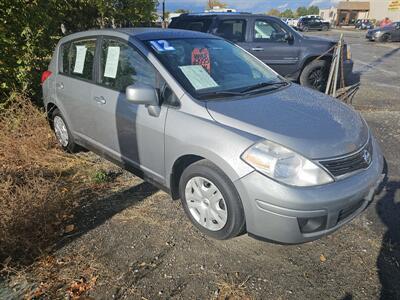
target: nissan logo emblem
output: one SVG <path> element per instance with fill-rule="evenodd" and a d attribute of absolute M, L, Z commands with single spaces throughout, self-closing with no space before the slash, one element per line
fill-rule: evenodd
<path fill-rule="evenodd" d="M 362 156 L 364 160 L 367 164 L 370 164 L 371 162 L 371 156 L 369 152 L 367 151 L 369 150 L 364 149 L 363 152 Z"/>

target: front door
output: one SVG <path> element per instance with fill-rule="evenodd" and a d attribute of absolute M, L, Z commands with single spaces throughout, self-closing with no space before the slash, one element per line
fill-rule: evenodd
<path fill-rule="evenodd" d="M 92 118 L 93 114 L 92 109 L 91 96 L 92 90 L 95 85 L 94 80 L 94 61 L 96 45 L 96 38 L 88 38 L 90 39 L 79 40 L 66 43 L 61 46 L 61 53 L 60 58 L 62 62 L 60 65 L 60 69 L 56 77 L 56 91 L 57 103 L 67 122 L 70 129 L 78 140 L 86 140 L 94 133 L 95 125 Z"/>
<path fill-rule="evenodd" d="M 104 152 L 123 163 L 127 168 L 131 167 L 138 168 L 157 181 L 163 183 L 164 179 L 164 128 L 167 111 L 167 107 L 162 106 L 158 116 L 151 116 L 146 106 L 137 104 L 127 101 L 125 94 L 126 86 L 142 83 L 158 88 L 159 76 L 155 69 L 139 51 L 126 41 L 110 38 L 103 38 L 100 55 L 99 85 L 94 89 L 93 97 L 96 108 L 95 112 L 97 128 L 96 141 Z"/>
<path fill-rule="evenodd" d="M 251 32 L 253 40 L 247 44 L 247 50 L 265 63 L 281 75 L 284 76 L 289 76 L 297 71 L 299 67 L 299 56 L 300 48 L 296 39 L 289 41 L 285 39 L 284 34 L 289 34 L 281 25 L 274 21 L 266 19 L 256 19 L 251 25 L 252 30 Z"/>

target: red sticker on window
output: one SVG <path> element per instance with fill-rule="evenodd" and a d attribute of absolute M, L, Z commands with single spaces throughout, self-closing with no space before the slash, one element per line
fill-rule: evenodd
<path fill-rule="evenodd" d="M 195 48 L 192 52 L 192 65 L 200 65 L 204 67 L 209 73 L 211 72 L 211 68 L 210 57 L 208 49 L 204 48 L 203 49 L 197 48 Z"/>

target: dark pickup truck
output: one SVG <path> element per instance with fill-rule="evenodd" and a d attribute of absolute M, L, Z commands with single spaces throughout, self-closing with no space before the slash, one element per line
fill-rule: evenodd
<path fill-rule="evenodd" d="M 328 51 L 336 42 L 332 40 L 316 37 L 306 36 L 294 30 L 280 19 L 275 17 L 248 13 L 201 13 L 199 14 L 184 14 L 178 17 L 172 19 L 169 28 L 183 29 L 211 33 L 222 37 L 235 43 L 251 53 L 269 66 L 281 75 L 293 81 L 299 82 L 305 86 L 324 91 L 329 71 L 333 51 Z M 350 57 L 350 53 L 345 45 L 344 58 L 344 70 L 345 78 L 352 73 L 353 63 Z M 316 60 L 314 59 L 322 55 L 322 59 Z"/>

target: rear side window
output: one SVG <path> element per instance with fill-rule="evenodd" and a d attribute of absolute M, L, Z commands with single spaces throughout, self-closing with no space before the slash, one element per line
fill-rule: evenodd
<path fill-rule="evenodd" d="M 95 54 L 96 44 L 96 39 L 91 39 L 87 40 L 83 40 L 75 41 L 62 45 L 61 49 L 62 55 L 62 68 L 61 73 L 67 75 L 89 80 L 92 80 Z"/>
<path fill-rule="evenodd" d="M 146 84 L 156 88 L 156 72 L 153 66 L 132 47 L 126 43 L 121 41 L 109 39 L 104 39 L 103 42 L 101 52 L 101 84 L 113 89 L 120 91 L 125 91 L 126 87 L 137 82 Z"/>
<path fill-rule="evenodd" d="M 204 32 L 208 32 L 212 22 L 212 18 L 200 19 L 199 18 L 193 19 L 184 19 L 174 18 L 169 27 L 170 28 L 182 29 L 195 31 Z"/>
<path fill-rule="evenodd" d="M 246 24 L 246 20 L 223 20 L 219 22 L 219 23 L 217 31 L 217 35 L 229 40 L 237 42 L 242 42 L 245 40 Z"/>

